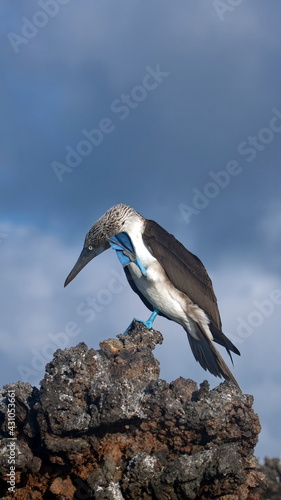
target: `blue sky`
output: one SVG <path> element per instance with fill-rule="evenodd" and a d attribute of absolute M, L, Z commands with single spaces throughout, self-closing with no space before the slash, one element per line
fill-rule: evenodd
<path fill-rule="evenodd" d="M 89 347 L 98 348 L 100 341 L 124 331 L 134 316 L 147 319 L 148 311 L 125 282 L 118 260 L 111 250 L 93 260 L 65 290 L 63 283 L 81 250 L 85 234 L 95 220 L 116 203 L 128 203 L 144 215 L 160 223 L 203 261 L 212 279 L 218 299 L 224 329 L 241 351 L 241 359 L 236 357 L 233 372 L 244 392 L 253 394 L 263 428 L 257 450 L 257 456 L 281 456 L 280 412 L 281 408 L 280 387 L 281 237 L 280 165 L 281 137 L 280 2 L 259 0 L 186 2 L 121 0 L 117 3 L 112 1 L 47 0 L 23 2 L 1 2 L 1 145 L 1 211 L 0 234 L 1 270 L 1 385 L 23 379 L 37 386 L 44 375 L 44 368 L 56 347 L 66 347 L 85 341 Z M 164 335 L 164 344 L 155 350 L 161 365 L 161 376 L 169 381 L 181 376 L 200 382 L 207 378 L 213 388 L 219 381 L 203 371 L 193 358 L 184 332 L 179 326 L 160 318 L 154 324 Z"/>

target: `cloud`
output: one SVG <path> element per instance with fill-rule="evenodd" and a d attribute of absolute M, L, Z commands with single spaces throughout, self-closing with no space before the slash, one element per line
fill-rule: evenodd
<path fill-rule="evenodd" d="M 46 217 L 46 212 L 57 218 L 65 212 L 65 203 L 71 216 L 75 213 L 83 215 L 91 203 L 105 208 L 127 197 L 130 203 L 152 203 L 152 197 L 158 206 L 160 200 L 176 213 L 179 202 L 191 202 L 193 187 L 201 188 L 208 179 L 208 171 L 218 170 L 233 158 L 233 151 L 244 137 L 266 126 L 273 106 L 278 105 L 279 93 L 272 87 L 275 81 L 270 64 L 275 37 L 267 36 L 270 24 L 265 26 L 265 32 L 258 29 L 267 9 L 261 6 L 257 9 L 244 2 L 222 23 L 218 19 L 212 5 L 179 3 L 177 9 L 168 2 L 156 3 L 148 7 L 138 2 L 121 2 L 117 10 L 111 3 L 99 5 L 87 1 L 81 10 L 74 1 L 69 1 L 15 56 L 8 43 L 1 49 L 10 79 L 3 83 L 6 97 L 3 103 L 6 121 L 4 166 L 7 165 L 7 186 L 12 186 L 16 194 L 13 198 L 3 194 L 8 214 L 24 209 L 28 217 L 34 218 L 34 204 L 41 203 L 40 217 Z M 96 127 L 100 120 L 109 115 L 111 102 L 128 92 L 144 78 L 145 66 L 159 64 L 170 74 L 169 79 L 143 102 L 124 123 L 118 122 L 118 127 L 67 179 L 64 186 L 60 186 L 50 164 L 55 160 L 64 161 L 66 145 L 75 146 L 81 138 L 81 130 Z M 255 174 L 257 165 L 252 165 L 229 189 L 210 204 L 211 214 L 222 205 L 229 215 L 238 210 L 245 212 L 241 197 L 248 200 L 250 207 L 257 193 L 261 194 L 264 186 L 260 179 L 265 173 Z M 14 16 L 6 16 L 6 30 L 21 30 L 23 15 L 30 19 L 39 7 L 37 1 L 25 6 L 10 7 Z M 266 168 L 278 168 L 277 157 Z M 268 81 L 261 83 L 260 75 L 268 75 Z M 140 171 L 146 182 L 136 181 Z M 236 202 L 237 192 L 241 195 L 239 207 Z M 273 187 L 274 197 L 278 197 L 277 189 Z M 107 181 L 109 174 L 112 181 L 109 187 Z M 273 151 L 274 143 L 266 150 Z M 255 216 L 247 211 L 250 220 Z M 249 65 L 254 59 L 255 69 Z M 257 126 L 257 117 L 263 117 Z M 256 101 L 264 105 L 257 108 Z M 255 193 L 251 188 L 255 182 Z M 77 203 L 70 203 L 74 197 Z"/>

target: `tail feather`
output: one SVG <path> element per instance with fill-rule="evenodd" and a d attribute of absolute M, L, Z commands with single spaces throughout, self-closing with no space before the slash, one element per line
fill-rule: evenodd
<path fill-rule="evenodd" d="M 213 323 L 209 323 L 209 327 L 214 339 L 214 341 L 224 347 L 227 351 L 231 359 L 233 365 L 233 361 L 232 356 L 230 351 L 240 356 L 240 352 L 234 345 L 226 336 L 223 332 L 216 327 Z"/>
<path fill-rule="evenodd" d="M 193 354 L 195 358 L 200 364 L 204 370 L 207 370 L 214 375 L 221 378 L 231 381 L 240 389 L 238 384 L 236 380 L 227 366 L 222 357 L 213 344 L 213 342 L 207 338 L 205 334 L 198 328 L 198 335 L 200 340 L 195 339 L 189 332 L 187 332 L 188 338 Z"/>

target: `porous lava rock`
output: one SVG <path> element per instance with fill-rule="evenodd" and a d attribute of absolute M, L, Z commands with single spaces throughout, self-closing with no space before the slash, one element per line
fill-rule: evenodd
<path fill-rule="evenodd" d="M 281 500 L 281 463 L 280 458 L 271 458 L 265 457 L 264 464 L 259 466 L 259 470 L 265 475 L 265 487 L 261 488 L 260 493 L 262 500 Z"/>
<path fill-rule="evenodd" d="M 147 331 L 141 323 L 135 322 L 130 333 L 100 342 L 100 350 L 89 349 L 83 342 L 72 348 L 55 351 L 53 360 L 46 366 L 46 373 L 39 389 L 23 381 L 3 387 L 0 410 L 1 435 L 0 464 L 1 477 L 0 498 L 35 499 L 160 500 L 193 499 L 258 500 L 264 479 L 253 453 L 260 430 L 259 418 L 252 409 L 253 397 L 240 392 L 233 384 L 224 382 L 211 391 L 206 381 L 198 388 L 194 381 L 180 377 L 172 383 L 159 379 L 159 364 L 152 352 L 157 343 L 162 343 L 162 334 L 154 330 Z M 7 415 L 9 391 L 14 391 L 16 424 L 13 441 L 16 450 L 15 491 L 8 490 L 10 466 L 7 459 L 11 440 Z"/>

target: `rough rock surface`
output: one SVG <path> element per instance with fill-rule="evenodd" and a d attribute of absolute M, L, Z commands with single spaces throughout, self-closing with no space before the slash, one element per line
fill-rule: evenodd
<path fill-rule="evenodd" d="M 143 499 L 165 500 L 188 499 L 259 500 L 258 488 L 263 482 L 263 474 L 258 469 L 253 453 L 260 429 L 259 419 L 252 409 L 253 397 L 242 394 L 235 386 L 225 382 L 210 391 L 206 381 L 199 389 L 194 381 L 180 378 L 169 384 L 159 378 L 159 364 L 152 352 L 156 344 L 162 342 L 162 334 L 153 330 L 148 332 L 142 324 L 135 322 L 132 333 L 101 342 L 99 350 L 90 349 L 83 343 L 68 349 L 56 351 L 53 359 L 47 366 L 40 390 L 22 382 L 3 387 L 0 409 L 1 440 L 0 459 L 0 498 L 33 499 L 93 499 L 102 500 Z M 10 428 L 7 416 L 9 391 L 15 391 L 15 439 L 11 441 Z M 16 464 L 15 477 L 15 492 L 11 494 L 8 490 L 11 469 L 7 459 L 11 454 L 11 443 L 15 443 Z"/>
<path fill-rule="evenodd" d="M 268 500 L 281 500 L 281 463 L 280 459 L 276 458 L 269 459 L 271 458 L 266 457 L 264 465 L 260 465 L 259 469 L 265 476 L 266 489 L 261 490 L 260 495 L 261 493 L 261 499 Z"/>

